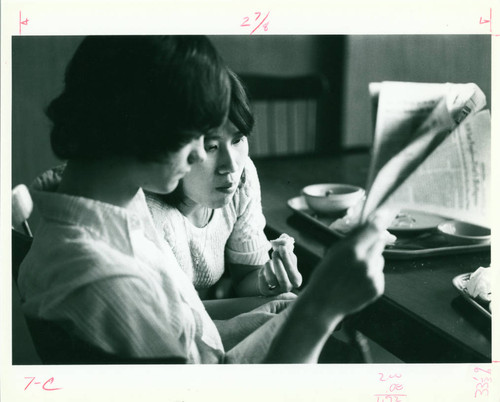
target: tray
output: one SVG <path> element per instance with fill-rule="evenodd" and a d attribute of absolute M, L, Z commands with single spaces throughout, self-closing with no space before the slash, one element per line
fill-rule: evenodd
<path fill-rule="evenodd" d="M 404 234 L 395 232 L 398 237 L 394 245 L 387 246 L 384 252 L 385 257 L 400 259 L 408 259 L 416 257 L 422 257 L 472 252 L 486 250 L 490 249 L 490 243 L 460 245 L 451 243 L 436 230 L 431 229 L 424 231 L 417 231 L 413 234 L 407 233 Z M 309 209 L 303 196 L 298 196 L 288 200 L 287 203 L 294 213 L 321 228 L 339 237 L 344 237 L 345 234 L 337 230 L 330 228 L 330 224 L 335 220 L 331 218 L 318 216 L 316 213 Z"/>
<path fill-rule="evenodd" d="M 467 301 L 478 310 L 483 314 L 491 319 L 491 313 L 483 304 L 478 302 L 473 298 L 469 294 L 466 288 L 467 283 L 469 280 L 471 273 L 467 273 L 465 274 L 459 275 L 453 278 L 452 282 L 454 286 L 465 299 Z"/>

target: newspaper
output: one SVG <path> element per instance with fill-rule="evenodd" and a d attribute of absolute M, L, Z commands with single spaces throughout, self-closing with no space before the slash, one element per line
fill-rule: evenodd
<path fill-rule="evenodd" d="M 367 194 L 360 216 L 361 223 L 375 213 L 382 215 L 388 227 L 401 208 L 420 210 L 489 227 L 490 170 L 490 112 L 482 109 L 486 106 L 486 95 L 474 84 L 438 84 L 395 82 L 371 83 L 372 104 L 376 109 L 376 121 L 371 163 L 367 186 Z"/>
<path fill-rule="evenodd" d="M 371 103 L 376 106 L 376 122 L 371 163 L 367 186 L 367 196 L 361 214 L 361 222 L 376 211 L 384 211 L 389 224 L 402 206 L 437 213 L 452 218 L 458 218 L 477 224 L 488 225 L 490 170 L 490 116 L 487 110 L 480 112 L 486 105 L 486 98 L 476 84 L 432 84 L 393 82 L 371 84 L 370 93 L 379 99 Z"/>

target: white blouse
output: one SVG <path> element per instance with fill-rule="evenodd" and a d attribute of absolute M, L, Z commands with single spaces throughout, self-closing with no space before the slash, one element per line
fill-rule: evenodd
<path fill-rule="evenodd" d="M 107 352 L 133 357 L 164 357 L 175 356 L 186 357 L 191 363 L 217 363 L 224 359 L 224 351 L 218 331 L 208 315 L 191 282 L 180 268 L 169 246 L 158 236 L 146 205 L 144 193 L 140 189 L 130 206 L 126 209 L 97 201 L 52 192 L 57 186 L 60 172 L 50 171 L 34 185 L 44 189 L 30 192 L 43 219 L 35 234 L 31 249 L 21 266 L 18 282 L 25 314 L 38 318 L 55 321 L 84 340 L 100 347 Z"/>
<path fill-rule="evenodd" d="M 224 272 L 226 262 L 249 265 L 263 265 L 269 258 L 268 252 L 271 246 L 264 233 L 265 219 L 262 212 L 260 186 L 256 169 L 249 157 L 245 169 L 245 182 L 237 190 L 231 202 L 219 209 L 215 209 L 210 221 L 204 228 L 199 228 L 193 225 L 178 209 L 167 204 L 157 195 L 146 193 L 146 199 L 152 215 L 155 226 L 169 244 L 181 267 L 197 289 L 207 288 L 215 284 L 220 278 Z"/>

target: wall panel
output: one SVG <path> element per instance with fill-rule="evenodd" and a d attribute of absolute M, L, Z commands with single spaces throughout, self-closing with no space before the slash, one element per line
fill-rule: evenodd
<path fill-rule="evenodd" d="M 368 82 L 389 80 L 398 81 L 433 82 L 476 82 L 487 96 L 488 104 L 491 105 L 491 37 L 487 35 L 380 35 L 364 36 L 348 36 L 346 45 L 344 93 L 342 121 L 343 121 L 342 136 L 344 146 L 349 147 L 362 146 L 371 144 L 372 126 L 370 119 L 370 102 L 368 94 Z"/>

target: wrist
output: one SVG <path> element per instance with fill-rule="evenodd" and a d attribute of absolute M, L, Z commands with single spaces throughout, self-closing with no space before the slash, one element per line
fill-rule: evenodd
<path fill-rule="evenodd" d="M 292 306 L 291 306 L 278 316 L 288 315 L 279 332 L 274 339 L 264 362 L 267 363 L 317 363 L 319 357 L 327 340 L 343 318 L 341 315 L 334 316 L 317 316 L 318 306 L 314 303 L 309 301 L 308 297 L 303 298 L 301 295 Z"/>
<path fill-rule="evenodd" d="M 297 314 L 309 321 L 311 321 L 314 326 L 326 332 L 332 332 L 336 327 L 345 317 L 346 313 L 339 308 L 337 303 L 333 304 L 330 300 L 323 298 L 317 292 L 312 292 L 306 287 L 296 302 Z"/>

